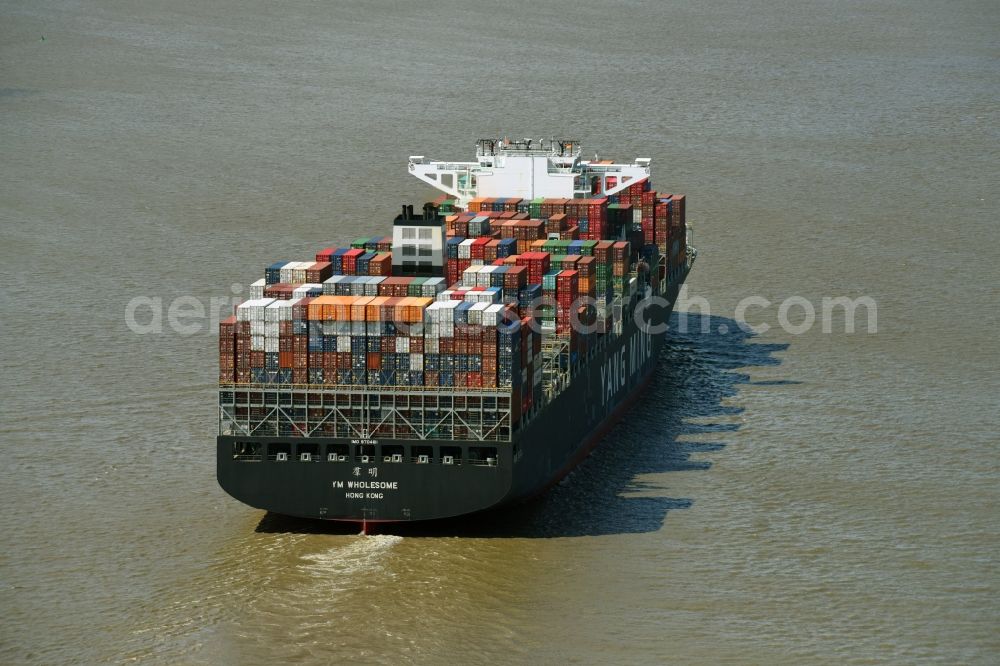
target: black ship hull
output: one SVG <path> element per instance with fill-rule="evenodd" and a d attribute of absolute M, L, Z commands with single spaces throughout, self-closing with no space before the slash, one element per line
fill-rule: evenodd
<path fill-rule="evenodd" d="M 646 321 L 657 326 L 654 332 L 639 324 L 627 307 L 619 336 L 606 336 L 605 344 L 581 362 L 565 389 L 512 433 L 512 442 L 487 442 L 492 458 L 465 455 L 473 448 L 483 451 L 484 441 L 370 440 L 316 437 L 302 438 L 219 436 L 217 442 L 217 475 L 220 486 L 233 497 L 253 507 L 289 516 L 366 523 L 430 520 L 453 517 L 520 502 L 540 494 L 565 476 L 590 453 L 612 426 L 625 415 L 651 378 L 666 338 L 665 325 L 689 268 L 683 269 L 661 296 L 660 304 L 642 308 Z M 275 444 L 288 445 L 287 460 L 277 461 L 266 455 L 250 462 L 234 454 L 236 445 L 254 442 L 262 451 Z M 391 463 L 381 455 L 380 445 L 391 444 L 395 452 L 402 446 L 404 453 Z M 321 453 L 304 462 L 298 448 L 304 441 Z M 412 453 L 416 448 L 433 451 L 422 465 Z M 323 453 L 333 448 L 348 453 L 333 462 Z M 444 464 L 444 454 L 460 451 L 450 464 Z M 374 456 L 360 455 L 374 449 Z"/>

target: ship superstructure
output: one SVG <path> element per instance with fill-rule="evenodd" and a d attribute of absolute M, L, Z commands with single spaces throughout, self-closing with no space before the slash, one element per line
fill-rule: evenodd
<path fill-rule="evenodd" d="M 616 195 L 638 182 L 648 179 L 650 175 L 650 158 L 636 158 L 630 165 L 596 159 L 589 161 L 582 159 L 582 146 L 578 141 L 567 139 L 518 139 L 479 139 L 476 144 L 476 162 L 451 162 L 426 160 L 424 156 L 410 156 L 408 169 L 415 177 L 455 198 L 458 206 L 464 208 L 476 197 L 565 198 L 586 198 L 596 191 L 608 196 Z"/>

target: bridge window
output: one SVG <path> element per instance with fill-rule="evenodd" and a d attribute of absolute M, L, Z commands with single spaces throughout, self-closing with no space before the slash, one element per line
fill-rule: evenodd
<path fill-rule="evenodd" d="M 497 464 L 497 449 L 494 447 L 469 447 L 469 462 L 472 464 L 493 466 Z"/>
<path fill-rule="evenodd" d="M 385 445 L 381 447 L 382 462 L 395 463 L 403 462 L 405 453 L 403 445 Z"/>
<path fill-rule="evenodd" d="M 270 443 L 267 448 L 269 461 L 288 461 L 291 457 L 291 445 L 288 443 Z"/>
<path fill-rule="evenodd" d="M 344 462 L 348 460 L 349 454 L 349 448 L 347 444 L 328 444 L 326 450 L 327 455 L 326 460 L 330 462 Z"/>
<path fill-rule="evenodd" d="M 440 462 L 443 464 L 450 464 L 459 465 L 462 461 L 462 447 L 444 446 L 441 449 L 441 458 Z"/>
<path fill-rule="evenodd" d="M 319 445 L 316 443 L 300 443 L 297 447 L 298 460 L 304 462 L 311 462 L 319 460 Z"/>
<path fill-rule="evenodd" d="M 256 442 L 249 442 L 235 441 L 232 446 L 233 459 L 244 462 L 256 462 L 262 460 L 260 445 Z"/>

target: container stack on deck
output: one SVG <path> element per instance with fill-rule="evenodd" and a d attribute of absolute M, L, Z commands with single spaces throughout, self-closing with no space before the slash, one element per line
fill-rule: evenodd
<path fill-rule="evenodd" d="M 614 303 L 628 297 L 636 284 L 635 262 L 641 257 L 659 262 L 662 276 L 686 261 L 685 196 L 658 194 L 641 180 L 616 195 L 579 199 L 475 198 L 463 212 L 446 196 L 435 202 L 446 228 L 444 277 L 392 277 L 392 237 L 358 238 L 347 248 L 328 247 L 316 253 L 313 261 L 282 261 L 267 266 L 263 278 L 250 285 L 250 299 L 238 306 L 235 315 L 220 323 L 220 384 L 311 384 L 329 386 L 417 386 L 499 390 L 513 394 L 520 409 L 529 409 L 541 390 L 543 337 L 565 338 L 572 353 L 584 353 L 596 337 L 612 331 Z M 573 319 L 596 324 L 597 334 L 578 334 Z M 585 296 L 593 303 L 581 306 L 578 299 Z"/>

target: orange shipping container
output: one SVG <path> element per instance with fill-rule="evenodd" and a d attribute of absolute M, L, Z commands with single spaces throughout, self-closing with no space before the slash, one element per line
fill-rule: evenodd
<path fill-rule="evenodd" d="M 372 301 L 374 297 L 355 297 L 354 301 L 351 305 L 350 317 L 351 321 L 366 321 L 366 305 Z"/>
<path fill-rule="evenodd" d="M 321 320 L 331 318 L 327 316 L 331 311 L 330 309 L 336 297 L 331 295 L 323 295 L 314 298 L 309 302 L 307 315 L 309 320 Z"/>
<path fill-rule="evenodd" d="M 308 305 L 308 319 L 313 320 L 349 320 L 350 312 L 350 305 L 356 297 L 346 296 L 323 295 L 313 298 Z"/>
<path fill-rule="evenodd" d="M 371 322 L 379 321 L 383 318 L 381 317 L 382 309 L 390 298 L 385 296 L 379 296 L 371 299 L 365 306 L 365 320 Z"/>

